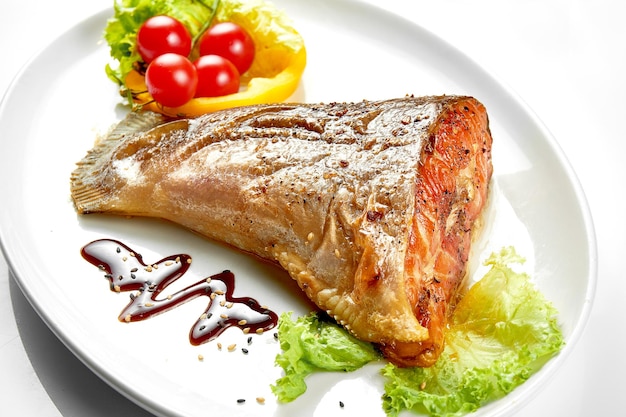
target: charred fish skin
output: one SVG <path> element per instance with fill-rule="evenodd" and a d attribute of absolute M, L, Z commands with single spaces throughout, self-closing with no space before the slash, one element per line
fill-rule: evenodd
<path fill-rule="evenodd" d="M 156 116 L 140 114 L 125 134 L 123 121 L 116 134 L 99 141 L 71 175 L 71 190 L 77 212 L 149 216 L 167 219 L 213 239 L 279 263 L 295 279 L 309 299 L 361 339 L 379 344 L 386 357 L 400 366 L 431 366 L 443 348 L 443 336 L 449 308 L 463 279 L 473 231 L 487 198 L 491 173 L 491 136 L 485 106 L 470 96 L 404 97 L 404 98 L 353 103 L 259 105 L 218 112 L 187 120 L 140 122 Z"/>

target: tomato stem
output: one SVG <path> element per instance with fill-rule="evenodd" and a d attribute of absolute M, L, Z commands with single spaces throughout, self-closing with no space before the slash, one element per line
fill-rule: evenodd
<path fill-rule="evenodd" d="M 205 32 L 210 26 L 216 14 L 217 10 L 219 6 L 220 0 L 213 0 L 213 4 L 209 7 L 203 0 L 199 0 L 199 3 L 211 10 L 211 14 L 208 20 L 206 21 L 192 40 L 192 51 L 193 51 L 197 43 Z"/>

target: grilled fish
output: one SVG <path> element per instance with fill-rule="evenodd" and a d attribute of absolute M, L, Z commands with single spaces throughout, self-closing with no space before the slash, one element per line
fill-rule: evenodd
<path fill-rule="evenodd" d="M 432 366 L 442 351 L 447 317 L 461 291 L 473 235 L 479 228 L 480 216 L 487 199 L 492 170 L 491 157 L 492 139 L 485 107 L 474 98 L 458 96 L 409 97 L 352 103 L 256 105 L 212 113 L 193 119 L 166 120 L 154 113 L 133 113 L 90 150 L 71 175 L 71 193 L 77 212 L 157 217 L 169 220 L 208 237 L 280 264 L 318 307 L 359 338 L 376 344 L 390 361 L 400 366 Z"/>

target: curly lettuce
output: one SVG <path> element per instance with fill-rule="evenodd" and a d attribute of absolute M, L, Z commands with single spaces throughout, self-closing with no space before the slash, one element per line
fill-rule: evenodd
<path fill-rule="evenodd" d="M 305 392 L 307 387 L 305 381 L 305 376 L 318 371 L 339 371 L 344 372 L 353 371 L 374 360 L 380 358 L 379 352 L 369 343 L 360 341 L 330 320 L 323 320 L 319 315 L 314 313 L 304 317 L 300 317 L 293 321 L 290 313 L 283 313 L 279 321 L 278 332 L 282 353 L 276 357 L 276 364 L 282 367 L 285 375 L 270 387 L 279 400 L 283 402 L 290 402 Z"/>
<path fill-rule="evenodd" d="M 383 398 L 383 408 L 387 415 L 394 417 L 405 410 L 424 415 L 453 417 L 475 411 L 485 404 L 503 397 L 523 383 L 547 361 L 561 350 L 565 342 L 557 321 L 557 311 L 535 286 L 527 274 L 514 271 L 510 266 L 524 261 L 511 246 L 489 256 L 485 263 L 490 269 L 480 281 L 471 287 L 457 306 L 451 318 L 444 351 L 436 364 L 429 368 L 399 368 L 389 363 L 380 371 L 386 380 Z M 358 358 L 354 364 L 361 367 L 373 351 L 370 344 L 345 342 L 347 333 L 336 326 L 331 340 L 316 344 L 316 325 L 305 325 L 307 318 L 303 318 L 300 325 L 294 325 L 290 320 L 278 327 L 282 351 L 275 360 L 285 371 L 285 377 L 278 381 L 275 390 L 280 401 L 288 394 L 289 401 L 305 391 L 304 377 L 315 370 L 335 370 L 336 364 L 326 358 L 325 346 L 333 346 L 334 351 L 345 352 Z M 315 358 L 315 365 L 309 365 L 309 358 Z M 296 380 L 295 388 L 289 385 Z M 378 356 L 370 356 L 373 361 Z"/>

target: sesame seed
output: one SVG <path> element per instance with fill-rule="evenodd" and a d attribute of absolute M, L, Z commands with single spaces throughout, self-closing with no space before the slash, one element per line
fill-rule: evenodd
<path fill-rule="evenodd" d="M 120 292 L 121 291 L 121 287 L 119 285 L 115 285 L 114 287 L 114 291 L 116 292 Z"/>
<path fill-rule="evenodd" d="M 225 300 L 221 300 L 219 304 L 220 304 L 220 306 L 224 307 L 226 303 L 226 302 Z"/>
<path fill-rule="evenodd" d="M 210 297 L 212 300 L 216 298 L 217 294 L 214 292 L 213 291 L 210 295 Z"/>
<path fill-rule="evenodd" d="M 212 280 L 211 277 L 207 277 L 209 278 L 206 278 L 206 283 L 211 283 Z"/>
<path fill-rule="evenodd" d="M 219 341 L 217 344 L 217 346 L 218 350 L 222 350 L 222 345 Z"/>
<path fill-rule="evenodd" d="M 192 263 L 192 259 L 190 258 L 188 258 L 187 261 L 188 264 L 191 264 Z"/>
<path fill-rule="evenodd" d="M 264 333 L 264 329 L 262 328 L 260 328 L 256 330 L 256 333 L 259 334 L 259 335 Z"/>
<path fill-rule="evenodd" d="M 172 299 L 172 295 L 171 294 L 167 296 L 167 299 L 170 300 Z"/>
<path fill-rule="evenodd" d="M 220 290 L 216 290 L 214 293 L 218 295 L 224 295 L 224 291 Z"/>
<path fill-rule="evenodd" d="M 426 381 L 423 381 L 420 385 L 420 387 L 419 385 L 420 390 L 424 390 L 426 387 Z"/>
<path fill-rule="evenodd" d="M 151 272 L 152 272 L 152 267 L 149 265 L 144 268 L 146 270 L 144 271 Z"/>
<path fill-rule="evenodd" d="M 138 268 L 136 267 L 133 268 L 129 271 L 133 273 L 138 271 Z"/>
<path fill-rule="evenodd" d="M 248 334 L 250 332 L 250 328 L 248 327 L 247 327 L 242 330 L 244 334 Z"/>
<path fill-rule="evenodd" d="M 205 320 L 207 317 L 207 313 L 203 313 L 200 317 L 200 320 Z"/>
<path fill-rule="evenodd" d="M 256 400 L 259 404 L 264 404 L 265 402 L 265 398 L 263 397 L 257 397 Z"/>
<path fill-rule="evenodd" d="M 131 320 L 131 315 L 129 314 L 127 314 L 124 319 L 126 323 L 127 322 L 130 322 Z"/>
<path fill-rule="evenodd" d="M 232 302 L 228 302 L 226 305 L 227 308 L 229 309 L 233 307 L 234 303 Z"/>
<path fill-rule="evenodd" d="M 123 257 L 122 258 L 123 262 L 126 262 L 128 258 L 125 256 Z"/>
<path fill-rule="evenodd" d="M 223 319 L 228 319 L 228 315 L 224 314 L 220 314 L 220 317 Z"/>
<path fill-rule="evenodd" d="M 236 348 L 236 344 L 232 344 L 228 346 L 227 349 L 230 352 L 234 351 Z"/>
<path fill-rule="evenodd" d="M 134 257 L 135 257 L 135 253 L 133 252 L 129 252 L 129 256 Z"/>
<path fill-rule="evenodd" d="M 167 261 L 166 263 L 165 261 L 165 266 L 170 266 L 174 263 L 171 261 Z"/>
<path fill-rule="evenodd" d="M 241 320 L 239 320 L 238 325 L 242 326 L 247 324 L 247 320 L 243 319 Z"/>
<path fill-rule="evenodd" d="M 177 256 L 175 260 L 176 263 L 180 263 L 180 256 Z"/>
<path fill-rule="evenodd" d="M 153 269 L 158 269 L 158 264 L 154 264 L 152 265 Z"/>
<path fill-rule="evenodd" d="M 144 304 L 146 308 L 147 307 L 151 307 L 155 305 L 154 304 L 150 302 L 148 302 Z"/>
<path fill-rule="evenodd" d="M 198 355 L 198 360 L 201 361 L 205 360 L 204 359 L 204 356 L 201 354 Z"/>

